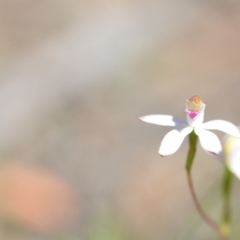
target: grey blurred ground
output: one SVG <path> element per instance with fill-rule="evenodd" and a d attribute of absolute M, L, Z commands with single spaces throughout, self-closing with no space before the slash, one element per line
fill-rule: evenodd
<path fill-rule="evenodd" d="M 177 154 L 167 158 L 161 158 L 157 153 L 161 139 L 169 129 L 145 124 L 138 121 L 138 116 L 154 113 L 173 114 L 183 119 L 185 99 L 197 94 L 207 103 L 206 120 L 223 118 L 239 125 L 240 49 L 240 5 L 238 1 L 126 1 L 88 1 L 64 0 L 32 1 L 0 0 L 0 52 L 0 154 L 3 163 L 9 158 L 21 162 L 26 162 L 49 169 L 66 180 L 75 188 L 83 202 L 84 213 L 72 233 L 86 239 L 85 233 L 92 216 L 98 211 L 114 213 L 131 239 L 168 239 L 180 228 L 182 223 L 194 210 L 187 187 L 184 169 L 184 159 L 187 148 L 186 141 Z M 199 196 L 203 196 L 214 184 L 218 186 L 222 172 L 222 165 L 208 156 L 200 149 L 194 167 L 194 179 Z M 203 226 L 193 239 L 208 239 L 209 227 Z M 33 232 L 13 237 L 15 239 L 33 239 Z"/>

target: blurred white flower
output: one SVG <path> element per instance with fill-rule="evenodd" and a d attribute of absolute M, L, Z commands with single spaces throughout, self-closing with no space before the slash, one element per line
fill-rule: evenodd
<path fill-rule="evenodd" d="M 226 164 L 230 171 L 240 179 L 240 139 L 231 136 L 227 136 L 226 138 L 225 136 L 225 140 L 223 144 L 223 156 Z"/>
<path fill-rule="evenodd" d="M 149 115 L 138 118 L 145 122 L 158 125 L 167 126 L 175 126 L 177 129 L 172 130 L 166 134 L 161 143 L 159 150 L 159 154 L 162 156 L 166 156 L 170 155 L 174 153 L 178 150 L 182 143 L 185 137 L 193 131 L 198 135 L 201 145 L 206 151 L 212 155 L 217 155 L 222 152 L 222 147 L 219 138 L 213 133 L 207 130 L 219 130 L 232 136 L 236 137 L 240 137 L 240 133 L 238 128 L 233 124 L 227 121 L 221 120 L 214 120 L 203 123 L 205 107 L 205 105 L 199 96 L 194 96 L 186 100 L 186 108 L 187 122 L 184 122 L 170 115 Z"/>

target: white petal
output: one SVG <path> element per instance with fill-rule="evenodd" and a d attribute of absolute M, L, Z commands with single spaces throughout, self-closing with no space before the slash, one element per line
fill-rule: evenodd
<path fill-rule="evenodd" d="M 140 117 L 139 119 L 143 121 L 148 123 L 160 125 L 165 126 L 186 126 L 188 125 L 184 122 L 170 115 L 148 115 L 146 116 Z"/>
<path fill-rule="evenodd" d="M 213 133 L 209 131 L 205 130 L 201 128 L 195 128 L 195 132 L 199 137 L 199 138 L 201 145 L 206 151 L 212 155 L 216 156 L 222 152 L 222 147 L 219 139 L 216 134 Z"/>
<path fill-rule="evenodd" d="M 230 122 L 223 120 L 213 120 L 202 124 L 202 126 L 204 129 L 213 130 L 218 130 L 228 134 L 229 135 L 237 137 L 240 137 L 240 133 L 239 129 L 235 125 Z"/>
<path fill-rule="evenodd" d="M 178 150 L 182 143 L 184 139 L 193 129 L 193 128 L 189 126 L 178 130 L 176 129 L 173 130 L 167 133 L 163 139 L 160 146 L 159 150 L 159 154 L 162 156 L 166 156 L 170 155 L 174 153 Z"/>

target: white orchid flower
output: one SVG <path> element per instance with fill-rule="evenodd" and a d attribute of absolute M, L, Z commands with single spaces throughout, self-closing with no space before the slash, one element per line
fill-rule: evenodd
<path fill-rule="evenodd" d="M 223 155 L 225 162 L 225 163 L 231 172 L 239 179 L 240 179 L 240 138 L 236 138 L 231 136 L 227 136 L 226 138 L 225 136 L 225 140 L 223 144 Z"/>
<path fill-rule="evenodd" d="M 212 155 L 217 155 L 222 152 L 222 147 L 219 139 L 216 134 L 215 134 L 207 130 L 219 130 L 232 136 L 236 137 L 240 137 L 240 133 L 238 128 L 233 124 L 227 121 L 223 120 L 214 120 L 203 123 L 204 117 L 205 105 L 199 96 L 194 96 L 186 100 L 186 110 L 187 122 L 184 122 L 170 115 L 149 115 L 138 118 L 145 122 L 158 125 L 167 126 L 173 126 L 177 129 L 172 130 L 166 134 L 161 143 L 159 150 L 159 154 L 162 156 L 166 156 L 170 155 L 174 153 L 178 150 L 182 143 L 185 137 L 193 131 L 198 135 L 201 145 L 206 151 Z"/>

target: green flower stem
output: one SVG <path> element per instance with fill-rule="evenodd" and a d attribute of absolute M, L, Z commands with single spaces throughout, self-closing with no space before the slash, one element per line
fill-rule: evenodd
<path fill-rule="evenodd" d="M 194 204 L 198 212 L 205 222 L 212 228 L 220 235 L 220 239 L 224 240 L 228 240 L 227 239 L 223 233 L 219 225 L 210 217 L 208 215 L 204 210 L 201 205 L 197 197 L 196 193 L 194 189 L 191 173 L 192 166 L 196 152 L 196 148 L 198 139 L 198 137 L 193 130 L 189 136 L 189 149 L 188 153 L 185 167 L 187 172 L 187 178 L 190 191 Z"/>
<path fill-rule="evenodd" d="M 233 174 L 230 171 L 226 165 L 225 168 L 223 183 L 222 188 L 223 206 L 222 218 L 221 227 L 221 231 L 227 240 L 228 239 L 230 234 L 231 229 L 230 222 L 231 215 L 230 204 L 230 198 L 232 187 Z"/>
<path fill-rule="evenodd" d="M 185 165 L 187 173 L 190 174 L 192 165 L 193 163 L 196 152 L 196 148 L 198 139 L 198 137 L 195 133 L 193 130 L 189 135 L 189 149 L 187 157 L 186 166 Z"/>

